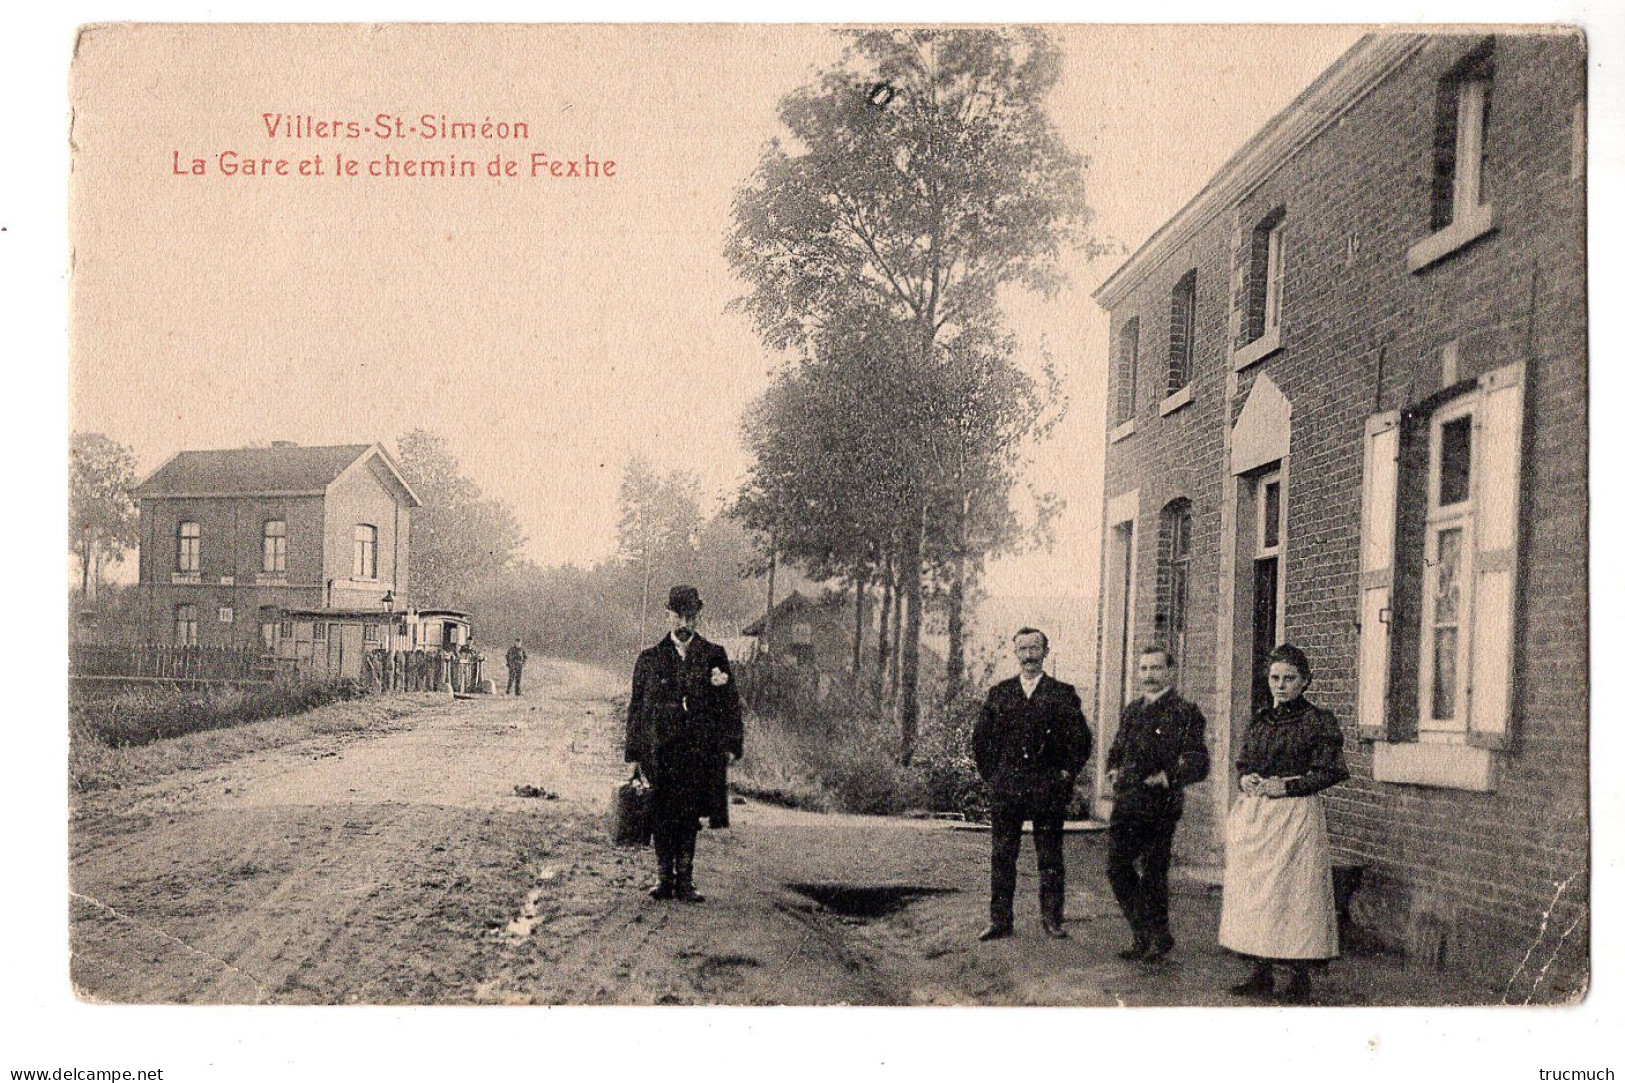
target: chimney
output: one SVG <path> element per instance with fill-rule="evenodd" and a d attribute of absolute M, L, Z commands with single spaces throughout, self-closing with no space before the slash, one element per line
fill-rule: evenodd
<path fill-rule="evenodd" d="M 274 448 L 294 448 L 299 446 L 296 441 L 286 440 L 272 440 L 270 446 Z"/>

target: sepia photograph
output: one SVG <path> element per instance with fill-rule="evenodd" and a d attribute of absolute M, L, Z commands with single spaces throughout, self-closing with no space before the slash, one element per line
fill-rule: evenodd
<path fill-rule="evenodd" d="M 80 29 L 72 70 L 69 756 L 72 985 L 80 998 L 121 1003 L 1343 1005 L 1566 1004 L 1588 983 L 1586 41 L 1574 28 L 569 26 L 103 26 Z M 1194 83 L 1228 79 L 1249 91 L 1157 115 Z"/>
<path fill-rule="evenodd" d="M 991 1048 L 955 1067 L 951 1038 L 1083 1037 L 1109 1073 L 1212 1061 L 1221 1076 L 1338 1062 L 1327 1078 L 1433 1078 L 1441 1036 L 1589 1025 L 1612 976 L 1596 954 L 1591 908 L 1618 802 L 1592 730 L 1592 345 L 1597 226 L 1587 204 L 1593 161 L 1617 182 L 1618 106 L 1594 90 L 1605 35 L 1582 17 L 1532 9 L 1516 21 L 1393 23 L 1378 12 L 1339 23 L 1079 23 L 984 11 L 975 20 L 591 22 L 65 20 L 43 105 L 59 112 L 61 240 L 55 393 L 15 452 L 43 471 L 41 574 L 48 742 L 22 766 L 61 796 L 14 806 L 54 831 L 23 894 L 46 913 L 44 972 L 14 983 L 77 1031 L 101 1018 L 129 1054 L 76 1062 L 72 1040 L 34 1041 L 54 1058 L 0 1064 L 18 1079 L 213 1079 L 232 1062 L 320 1078 L 386 1073 L 424 1079 L 496 1062 L 531 1075 L 595 1075 L 620 1041 L 635 1061 L 737 1035 L 718 1070 L 753 1072 L 768 1048 L 815 1047 L 776 1073 L 824 1080 L 839 1061 L 877 1074 L 905 1048 L 928 1075 L 997 1070 Z M 1513 1061 L 1472 1053 L 1516 1079 L 1610 1079 L 1606 1039 L 1535 1043 Z M 213 1018 L 241 1044 L 226 1059 L 154 1060 L 155 1040 Z M 357 1019 L 356 1047 L 337 1054 L 280 1034 Z M 531 1018 L 548 1038 L 521 1062 L 494 1036 Z M 1276 1064 L 1219 1066 L 1278 1035 Z"/>

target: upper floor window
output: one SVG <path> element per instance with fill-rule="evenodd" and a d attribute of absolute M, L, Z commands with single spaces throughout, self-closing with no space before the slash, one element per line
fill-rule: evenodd
<path fill-rule="evenodd" d="M 196 646 L 198 642 L 198 629 L 197 606 L 191 603 L 185 603 L 174 606 L 174 643 L 178 646 Z"/>
<path fill-rule="evenodd" d="M 183 573 L 196 573 L 200 571 L 201 565 L 200 557 L 201 533 L 200 524 L 194 521 L 182 521 L 177 525 L 176 540 L 176 571 Z"/>
<path fill-rule="evenodd" d="M 285 520 L 268 520 L 263 523 L 262 540 L 262 571 L 269 573 L 285 573 L 287 569 L 287 526 Z"/>
<path fill-rule="evenodd" d="M 1278 208 L 1256 224 L 1253 231 L 1248 281 L 1248 341 L 1255 341 L 1278 333 L 1281 319 L 1287 254 L 1287 237 L 1285 227 L 1285 207 Z"/>
<path fill-rule="evenodd" d="M 1126 422 L 1134 417 L 1137 389 L 1139 340 L 1139 317 L 1133 317 L 1124 322 L 1119 333 L 1117 355 L 1117 391 L 1114 415 L 1114 423 Z"/>
<path fill-rule="evenodd" d="M 377 579 L 377 529 L 375 525 L 359 524 L 354 529 L 354 548 L 353 577 L 357 579 Z"/>
<path fill-rule="evenodd" d="M 1167 393 L 1172 395 L 1188 384 L 1193 377 L 1195 324 L 1196 272 L 1193 268 L 1183 276 L 1173 289 L 1170 303 L 1169 358 Z"/>
<path fill-rule="evenodd" d="M 1434 140 L 1434 161 L 1430 223 L 1435 232 L 1467 218 L 1486 201 L 1483 167 L 1493 65 L 1493 39 L 1489 39 L 1455 66 L 1441 81 L 1437 92 Z"/>

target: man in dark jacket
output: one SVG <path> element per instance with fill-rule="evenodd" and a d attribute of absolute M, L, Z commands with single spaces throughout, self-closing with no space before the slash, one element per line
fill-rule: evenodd
<path fill-rule="evenodd" d="M 650 804 L 659 880 L 650 897 L 691 902 L 705 901 L 694 887 L 693 864 L 700 817 L 705 817 L 713 829 L 728 826 L 727 762 L 743 755 L 743 729 L 740 702 L 725 649 L 700 637 L 695 630 L 702 605 L 698 591 L 690 585 L 671 588 L 668 604 L 671 632 L 657 644 L 644 650 L 636 661 L 628 713 L 625 760 L 638 763 L 651 788 Z"/>
<path fill-rule="evenodd" d="M 515 696 L 522 696 L 522 673 L 527 657 L 520 638 L 516 638 L 506 653 L 505 661 L 508 675 L 507 692 Z"/>
<path fill-rule="evenodd" d="M 1022 628 L 1013 638 L 1021 673 L 991 688 L 973 733 L 973 750 L 979 773 L 990 790 L 992 835 L 990 922 L 978 939 L 993 940 L 1013 935 L 1013 903 L 1023 822 L 1032 819 L 1040 882 L 1040 906 L 1043 929 L 1052 938 L 1064 938 L 1064 866 L 1061 829 L 1076 779 L 1088 757 L 1092 740 L 1076 689 L 1043 673 L 1048 650 L 1047 636 L 1036 628 Z"/>
<path fill-rule="evenodd" d="M 1115 797 L 1109 832 L 1108 879 L 1133 934 L 1133 945 L 1119 954 L 1125 959 L 1153 961 L 1167 955 L 1174 945 L 1168 918 L 1168 875 L 1174 834 L 1184 806 L 1183 788 L 1207 778 L 1210 762 L 1205 741 L 1205 719 L 1198 707 L 1180 696 L 1174 685 L 1174 661 L 1169 651 L 1159 646 L 1142 651 L 1138 660 L 1138 677 L 1142 695 L 1124 707 L 1121 722 L 1105 764 Z"/>

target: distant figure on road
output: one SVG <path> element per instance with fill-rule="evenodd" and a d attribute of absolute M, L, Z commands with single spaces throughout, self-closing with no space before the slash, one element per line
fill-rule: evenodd
<path fill-rule="evenodd" d="M 1284 966 L 1291 974 L 1282 999 L 1303 1003 L 1311 997 L 1310 964 L 1338 955 L 1338 927 L 1334 904 L 1329 842 L 1320 792 L 1350 777 L 1343 756 L 1343 733 L 1333 714 L 1302 697 L 1312 678 L 1307 656 L 1299 648 L 1285 643 L 1271 653 L 1268 677 L 1273 705 L 1256 713 L 1249 724 L 1237 763 L 1241 793 L 1227 818 L 1224 887 L 1219 944 L 1253 961 L 1251 975 L 1229 991 L 1237 996 L 1266 996 L 1276 992 L 1272 965 Z"/>
<path fill-rule="evenodd" d="M 1118 954 L 1124 959 L 1154 961 L 1168 954 L 1174 946 L 1168 918 L 1168 877 L 1174 833 L 1184 808 L 1183 788 L 1207 778 L 1210 766 L 1205 740 L 1205 718 L 1197 706 L 1180 696 L 1174 685 L 1175 660 L 1166 648 L 1155 645 L 1140 652 L 1137 672 L 1142 695 L 1126 705 L 1106 765 L 1115 796 L 1109 831 L 1108 879 L 1133 935 L 1132 946 Z"/>
<path fill-rule="evenodd" d="M 1022 829 L 1025 821 L 1031 819 L 1039 873 L 1041 925 L 1048 936 L 1063 939 L 1065 876 L 1062 837 L 1064 819 L 1077 777 L 1091 752 L 1092 738 L 1075 688 L 1046 675 L 1043 668 L 1049 645 L 1045 632 L 1025 626 L 1012 637 L 1021 673 L 992 687 L 973 732 L 973 751 L 979 773 L 989 788 L 991 800 L 991 876 L 990 923 L 978 936 L 984 942 L 1014 935 L 1013 906 Z"/>
<path fill-rule="evenodd" d="M 522 695 L 521 687 L 523 670 L 527 657 L 521 638 L 515 638 L 512 646 L 507 650 L 505 660 L 508 674 L 507 693 L 516 696 Z"/>
<path fill-rule="evenodd" d="M 700 817 L 705 817 L 713 829 L 728 826 L 727 767 L 730 755 L 735 761 L 743 756 L 743 728 L 740 701 L 725 649 L 698 636 L 696 628 L 703 604 L 695 587 L 682 585 L 671 588 L 667 607 L 671 632 L 657 644 L 644 650 L 637 659 L 628 711 L 625 760 L 638 763 L 651 786 L 650 801 L 659 880 L 650 897 L 695 903 L 705 901 L 694 886 L 694 857 Z"/>

